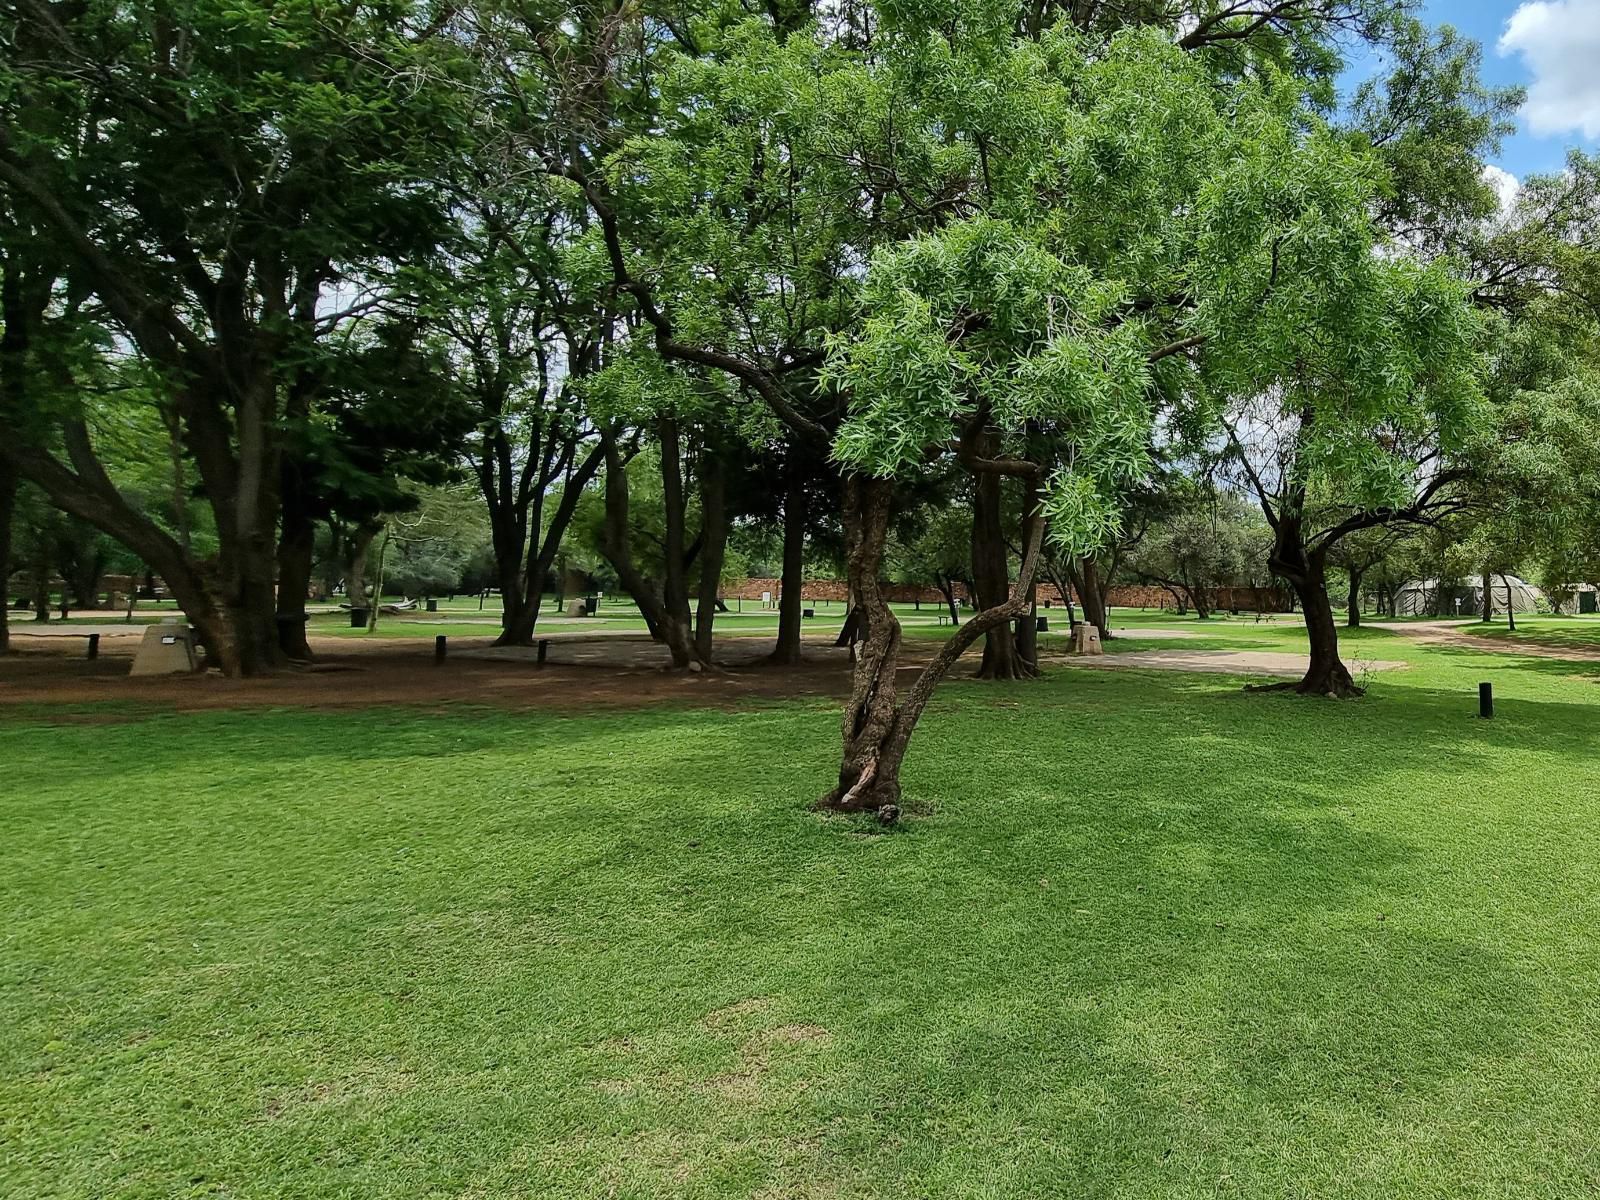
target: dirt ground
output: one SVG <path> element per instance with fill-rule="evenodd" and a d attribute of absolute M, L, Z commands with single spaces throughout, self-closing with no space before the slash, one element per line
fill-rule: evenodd
<path fill-rule="evenodd" d="M 806 662 L 798 667 L 774 667 L 762 661 L 772 648 L 771 637 L 726 639 L 718 646 L 719 671 L 698 673 L 668 671 L 666 651 L 643 635 L 586 640 L 553 638 L 546 665 L 537 665 L 534 652 L 489 651 L 491 639 L 451 638 L 445 663 L 435 665 L 433 639 L 311 638 L 316 664 L 248 681 L 230 680 L 213 671 L 196 676 L 130 677 L 128 673 L 142 631 L 102 636 L 98 659 L 87 661 L 83 636 L 14 637 L 12 654 L 0 660 L 0 705 L 139 702 L 186 711 L 223 707 L 422 705 L 461 703 L 565 709 L 674 703 L 722 705 L 753 697 L 843 696 L 850 684 L 848 653 L 823 638 L 805 639 Z"/>
<path fill-rule="evenodd" d="M 850 687 L 849 655 L 826 634 L 804 639 L 805 662 L 797 667 L 778 667 L 764 662 L 772 647 L 771 635 L 719 639 L 716 671 L 697 673 L 669 671 L 666 651 L 643 634 L 609 634 L 598 637 L 553 632 L 547 662 L 540 666 L 532 649 L 493 649 L 490 638 L 451 638 L 445 663 L 435 665 L 433 638 L 312 637 L 315 664 L 248 681 L 230 680 L 213 671 L 196 676 L 130 677 L 128 671 L 143 630 L 135 625 L 58 627 L 42 638 L 14 629 L 13 653 L 0 661 L 0 708 L 24 704 L 77 705 L 136 702 L 186 711 L 238 707 L 359 707 L 388 704 L 428 706 L 464 703 L 563 710 L 679 704 L 733 707 L 751 698 L 843 697 Z M 1136 668 L 1279 676 L 1294 676 L 1306 669 L 1304 655 L 1250 651 L 1195 651 L 1176 646 L 1079 659 L 1047 654 L 1046 661 L 1106 669 Z M 1408 636 L 1504 651 L 1506 644 L 1469 637 L 1450 628 L 1401 627 Z M 938 642 L 911 639 L 903 647 L 902 670 L 917 670 L 937 650 Z M 1139 640 L 1180 640 L 1195 636 L 1184 630 L 1125 630 Z M 98 659 L 86 660 L 86 632 L 102 632 Z M 1365 663 L 1371 669 L 1401 669 L 1403 662 Z M 1518 653 L 1535 653 L 1535 648 L 1517 645 Z"/>

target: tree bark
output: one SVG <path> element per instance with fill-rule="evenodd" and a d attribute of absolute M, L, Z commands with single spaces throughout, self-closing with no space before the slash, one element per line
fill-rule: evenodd
<path fill-rule="evenodd" d="M 535 632 L 542 605 L 544 581 L 556 559 L 582 496 L 604 460 L 603 447 L 595 445 L 576 468 L 567 473 L 560 499 L 535 553 L 531 543 L 525 553 L 516 554 L 518 563 L 526 562 L 526 569 L 512 573 L 521 589 L 514 616 L 510 617 L 495 645 L 534 645 Z M 529 539 L 538 539 L 543 519 L 543 495 L 534 500 L 532 518 L 523 522 Z"/>
<path fill-rule="evenodd" d="M 1097 562 L 1092 556 L 1080 559 L 1079 578 L 1081 585 L 1079 598 L 1085 620 L 1096 627 L 1104 641 L 1111 637 L 1108 622 L 1108 614 L 1105 591 L 1101 581 Z"/>
<path fill-rule="evenodd" d="M 902 697 L 897 688 L 897 670 L 902 637 L 900 625 L 881 592 L 879 578 L 890 513 L 892 486 L 888 480 L 852 478 L 846 482 L 844 512 L 848 572 L 852 595 L 864 623 L 864 636 L 853 670 L 852 689 L 843 714 L 841 763 L 837 785 L 817 801 L 817 807 L 833 811 L 875 811 L 886 823 L 899 817 L 900 768 L 917 723 L 936 686 L 977 638 L 1025 613 L 1042 543 L 1043 522 L 1036 522 L 1025 546 L 1018 578 L 1002 604 L 978 612 L 950 638 Z"/>
<path fill-rule="evenodd" d="M 714 629 L 728 529 L 726 502 L 726 480 L 719 455 L 708 445 L 701 454 L 700 481 L 702 523 L 700 542 L 700 576 L 695 617 L 695 647 L 700 659 L 709 662 L 712 656 Z"/>
<path fill-rule="evenodd" d="M 381 528 L 376 522 L 362 522 L 352 532 L 348 540 L 345 577 L 346 597 L 351 609 L 368 608 L 367 565 L 371 546 Z"/>
<path fill-rule="evenodd" d="M 642 574 L 634 562 L 629 545 L 629 491 L 625 463 L 613 433 L 602 435 L 606 466 L 605 515 L 601 551 L 638 607 L 653 635 L 667 646 L 674 669 L 710 665 L 699 653 L 692 632 L 684 577 L 683 500 L 678 426 L 673 418 L 664 416 L 658 420 L 664 505 L 666 510 L 666 577 L 659 588 Z"/>
<path fill-rule="evenodd" d="M 975 477 L 971 554 L 973 578 L 978 607 L 988 609 L 1003 604 L 1011 588 L 1007 551 L 1002 522 L 1002 476 L 992 472 L 981 472 Z M 1003 622 L 991 626 L 986 633 L 985 646 L 977 677 L 992 680 L 1028 679 L 1038 674 L 1036 668 L 1019 653 L 1012 625 Z M 984 452 L 992 456 L 993 447 L 985 447 Z"/>
<path fill-rule="evenodd" d="M 1326 570 L 1327 547 L 1308 549 L 1304 542 L 1300 524 L 1294 516 L 1280 515 L 1269 565 L 1274 574 L 1288 582 L 1301 607 L 1308 636 L 1309 662 L 1306 674 L 1297 684 L 1287 685 L 1298 693 L 1347 698 L 1361 695 L 1364 690 L 1356 685 L 1339 655 L 1337 626 L 1328 589 Z"/>
<path fill-rule="evenodd" d="M 9 612 L 12 598 L 10 588 L 12 533 L 19 479 L 16 469 L 5 456 L 0 456 L 0 656 L 9 652 Z"/>
<path fill-rule="evenodd" d="M 312 657 L 306 634 L 306 602 L 315 558 L 315 522 L 307 502 L 308 498 L 297 465 L 285 462 L 284 469 L 282 518 L 277 553 L 277 585 L 276 616 L 279 648 L 287 659 L 308 662 Z"/>
<path fill-rule="evenodd" d="M 1361 624 L 1361 585 L 1364 572 L 1359 569 L 1351 568 L 1349 572 L 1350 582 L 1350 589 L 1347 608 L 1347 628 L 1359 628 Z"/>
<path fill-rule="evenodd" d="M 1492 621 L 1492 575 L 1486 570 L 1482 575 L 1481 582 L 1481 614 L 1482 620 L 1486 625 Z"/>
<path fill-rule="evenodd" d="M 1514 632 L 1516 628 L 1514 609 L 1514 598 L 1511 586 L 1504 573 L 1501 573 L 1501 580 L 1506 592 L 1507 602 L 1508 629 Z"/>
<path fill-rule="evenodd" d="M 1036 579 L 1028 584 L 1026 595 L 1027 610 L 1016 623 L 1016 650 L 1021 661 L 1034 675 L 1038 674 L 1037 587 Z M 1036 478 L 1023 480 L 1021 535 L 1024 546 L 1029 543 L 1034 523 L 1043 519 L 1039 512 L 1040 490 Z"/>
<path fill-rule="evenodd" d="M 800 447 L 792 439 L 787 457 L 783 511 L 784 526 L 779 604 L 779 623 L 776 646 L 769 661 L 777 665 L 794 665 L 802 662 L 802 624 L 804 573 L 804 553 L 807 512 L 804 474 L 799 461 Z"/>

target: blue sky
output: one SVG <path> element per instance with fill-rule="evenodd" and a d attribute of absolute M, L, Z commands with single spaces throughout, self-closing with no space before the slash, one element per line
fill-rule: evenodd
<path fill-rule="evenodd" d="M 1494 163 L 1517 178 L 1560 169 L 1569 145 L 1600 150 L 1600 0 L 1426 0 L 1424 18 L 1433 24 L 1450 24 L 1484 46 L 1483 76 L 1492 84 L 1519 84 L 1530 89 L 1529 101 L 1518 118 L 1518 132 L 1506 141 Z M 1365 76 L 1375 64 L 1364 62 L 1352 66 L 1352 77 Z"/>

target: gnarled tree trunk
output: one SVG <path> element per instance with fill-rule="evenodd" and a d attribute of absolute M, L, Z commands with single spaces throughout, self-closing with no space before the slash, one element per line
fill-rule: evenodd
<path fill-rule="evenodd" d="M 898 817 L 901 766 L 914 729 L 935 687 L 977 638 L 1025 613 L 1042 542 L 1044 521 L 1034 522 L 1025 546 L 1018 578 L 1002 604 L 978 612 L 950 638 L 903 695 L 898 690 L 896 674 L 902 639 L 901 626 L 881 593 L 879 575 L 891 508 L 892 486 L 887 480 L 852 478 L 846 483 L 844 512 L 849 582 L 865 628 L 842 721 L 843 749 L 837 785 L 819 800 L 816 807 L 834 811 L 876 811 L 886 822 Z"/>

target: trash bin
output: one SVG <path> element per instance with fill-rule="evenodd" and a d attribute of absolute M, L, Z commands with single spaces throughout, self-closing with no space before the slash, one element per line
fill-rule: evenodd
<path fill-rule="evenodd" d="M 426 611 L 430 613 L 434 613 L 438 611 L 438 600 L 431 598 L 426 600 Z"/>
<path fill-rule="evenodd" d="M 584 602 L 586 615 L 591 616 L 597 615 L 599 601 L 597 596 L 588 596 Z"/>
<path fill-rule="evenodd" d="M 355 628 L 363 628 L 367 626 L 370 614 L 370 609 L 366 607 L 351 607 L 350 612 L 350 627 Z"/>

